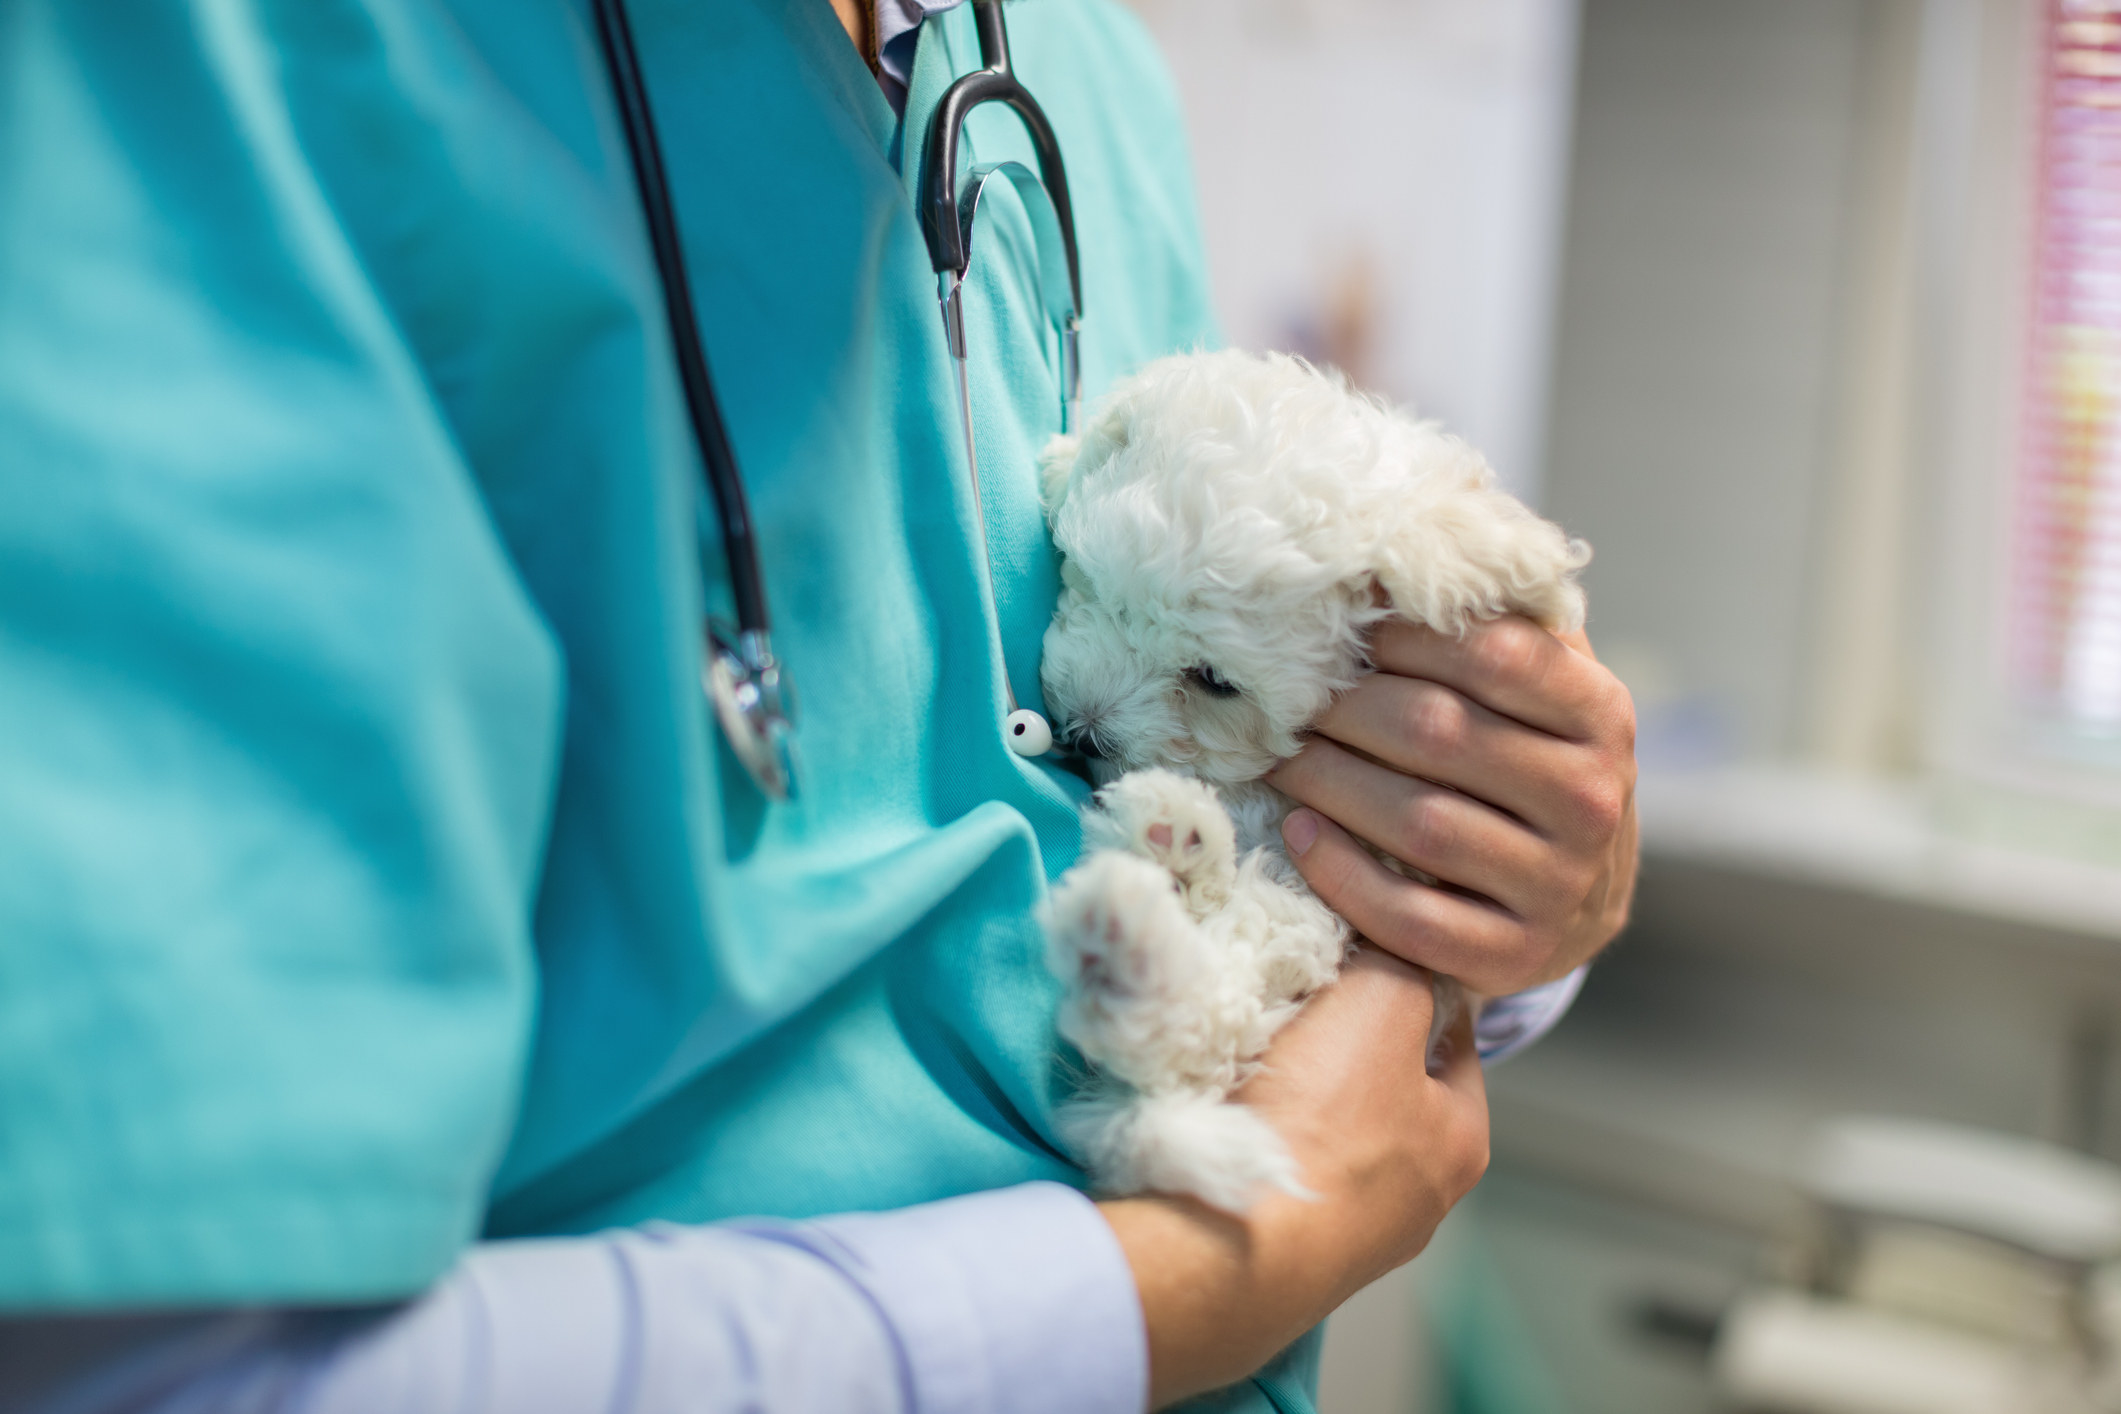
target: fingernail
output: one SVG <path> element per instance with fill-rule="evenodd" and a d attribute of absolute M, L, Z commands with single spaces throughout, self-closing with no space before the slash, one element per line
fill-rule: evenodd
<path fill-rule="evenodd" d="M 1291 854 L 1300 857 L 1313 845 L 1319 833 L 1319 823 L 1317 817 L 1307 809 L 1298 809 L 1284 819 L 1281 829 L 1284 840 Z"/>

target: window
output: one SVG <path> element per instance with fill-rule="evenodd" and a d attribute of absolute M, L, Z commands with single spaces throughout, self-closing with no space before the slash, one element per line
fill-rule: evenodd
<path fill-rule="evenodd" d="M 2054 746 L 2121 737 L 2121 0 L 2049 0 L 2041 106 L 2028 352 L 2012 563 L 2009 650 L 2013 692 L 2031 730 Z"/>

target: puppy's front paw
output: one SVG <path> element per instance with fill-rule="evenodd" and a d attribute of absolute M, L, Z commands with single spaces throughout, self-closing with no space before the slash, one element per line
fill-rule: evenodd
<path fill-rule="evenodd" d="M 1093 851 L 1058 883 L 1048 906 L 1048 966 L 1067 991 L 1058 1019 L 1059 1030 L 1091 1061 L 1132 1086 L 1159 1084 L 1188 1069 L 1185 1057 L 1198 1048 L 1200 1027 L 1184 1024 L 1203 997 L 1214 995 L 1218 958 L 1186 911 L 1168 873 L 1156 864 L 1119 850 Z"/>
<path fill-rule="evenodd" d="M 1211 786 L 1166 770 L 1152 769 L 1130 772 L 1099 791 L 1098 808 L 1086 820 L 1086 837 L 1093 846 L 1121 849 L 1162 866 L 1170 872 L 1190 913 L 1197 918 L 1206 917 L 1229 900 L 1238 873 L 1235 828 L 1227 811 Z"/>

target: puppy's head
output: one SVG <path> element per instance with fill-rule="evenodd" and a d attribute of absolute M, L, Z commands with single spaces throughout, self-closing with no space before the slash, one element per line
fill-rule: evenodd
<path fill-rule="evenodd" d="M 1580 625 L 1583 599 L 1572 578 L 1589 553 L 1496 487 L 1484 460 L 1466 444 L 1347 389 L 1341 380 L 1288 356 L 1225 352 L 1165 358 L 1116 388 L 1080 437 L 1056 439 L 1042 459 L 1042 490 L 1055 541 L 1064 556 L 1062 600 L 1043 644 L 1042 683 L 1058 732 L 1125 770 L 1160 764 L 1221 784 L 1255 780 L 1299 748 L 1301 732 L 1367 668 L 1364 643 L 1373 624 L 1398 615 L 1457 633 L 1472 619 L 1519 611 L 1559 629 Z"/>

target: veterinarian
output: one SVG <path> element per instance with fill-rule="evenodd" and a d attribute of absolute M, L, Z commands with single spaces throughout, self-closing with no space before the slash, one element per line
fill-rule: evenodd
<path fill-rule="evenodd" d="M 801 794 L 769 806 L 718 743 L 698 689 L 700 614 L 727 596 L 618 124 L 583 6 L 563 0 L 213 0 L 135 8 L 21 0 L 0 29 L 0 1210 L 0 1402 L 73 1410 L 1120 1410 L 1228 1385 L 1213 1407 L 1305 1409 L 1315 1339 L 1290 1343 L 1358 1286 L 1414 1254 L 1485 1164 L 1486 1110 L 1468 1036 L 1437 1078 L 1421 1067 L 1428 964 L 1505 995 L 1484 1043 L 1537 1032 L 1624 917 L 1634 869 L 1628 700 L 1585 650 L 1508 621 L 1457 642 L 1397 631 L 1278 784 L 1308 805 L 1287 831 L 1314 886 L 1378 943 L 1276 1043 L 1272 1072 L 1247 1094 L 1287 1135 L 1319 1200 L 1270 1199 L 1243 1223 L 1159 1199 L 1092 1205 L 1050 1138 L 1054 997 L 1032 915 L 1078 847 L 1079 782 L 1004 745 L 1000 683 L 1037 702 L 1038 643 L 1057 590 L 1029 471 L 1057 416 L 1028 224 L 1012 192 L 988 197 L 966 292 L 991 594 L 929 267 L 909 199 L 925 115 L 976 54 L 968 14 L 915 0 L 634 0 L 715 377 L 755 510 L 781 654 L 800 687 Z M 1214 334 L 1176 99 L 1139 26 L 1107 0 L 1027 0 L 1011 10 L 1018 70 L 1060 132 L 1082 240 L 1085 387 Z M 1007 113 L 981 112 L 968 138 L 981 161 L 1031 155 Z M 1487 901 L 1400 880 L 1353 847 L 1350 830 Z"/>

